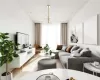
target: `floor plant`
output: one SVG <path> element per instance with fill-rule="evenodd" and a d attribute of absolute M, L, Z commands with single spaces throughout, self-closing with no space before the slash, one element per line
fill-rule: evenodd
<path fill-rule="evenodd" d="M 6 80 L 7 80 L 7 75 L 11 74 L 10 73 L 8 69 L 8 64 L 13 61 L 14 58 L 19 56 L 18 55 L 16 52 L 16 51 L 18 48 L 18 44 L 15 44 L 14 41 L 9 39 L 9 34 L 7 33 L 0 33 L 0 55 L 1 53 L 0 60 L 0 66 L 4 66 L 2 65 L 6 64 L 6 72 L 2 73 L 2 76 L 6 76 Z"/>

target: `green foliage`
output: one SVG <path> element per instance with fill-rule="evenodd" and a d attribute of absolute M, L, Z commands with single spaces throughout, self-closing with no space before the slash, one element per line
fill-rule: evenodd
<path fill-rule="evenodd" d="M 48 44 L 46 44 L 46 47 L 45 45 L 44 49 L 47 53 L 49 50 L 50 49 Z"/>
<path fill-rule="evenodd" d="M 8 35 L 10 34 L 6 33 L 0 33 L 0 54 L 1 52 L 0 61 L 0 66 L 4 65 L 3 64 L 11 62 L 14 58 L 14 57 L 18 57 L 18 53 L 17 55 L 16 52 L 15 48 L 17 48 L 19 44 L 16 45 L 11 39 L 10 41 Z"/>

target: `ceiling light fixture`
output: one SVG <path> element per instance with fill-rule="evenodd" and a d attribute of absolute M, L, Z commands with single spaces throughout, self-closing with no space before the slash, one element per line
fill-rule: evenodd
<path fill-rule="evenodd" d="M 47 5 L 48 11 L 48 23 L 50 23 L 50 5 Z"/>

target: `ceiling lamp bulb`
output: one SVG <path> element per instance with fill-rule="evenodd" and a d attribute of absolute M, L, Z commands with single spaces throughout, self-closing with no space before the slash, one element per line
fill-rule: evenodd
<path fill-rule="evenodd" d="M 50 8 L 50 5 L 47 5 L 47 8 Z"/>

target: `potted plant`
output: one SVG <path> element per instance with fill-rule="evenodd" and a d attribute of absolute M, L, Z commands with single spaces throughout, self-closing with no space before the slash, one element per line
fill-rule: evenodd
<path fill-rule="evenodd" d="M 50 49 L 48 44 L 47 43 L 44 47 L 44 49 L 46 53 L 47 55 L 49 50 Z"/>
<path fill-rule="evenodd" d="M 16 45 L 11 39 L 10 41 L 8 35 L 10 34 L 6 33 L 0 33 L 0 54 L 1 52 L 0 61 L 0 66 L 3 66 L 5 63 L 6 67 L 6 72 L 2 73 L 1 76 L 1 80 L 11 80 L 12 75 L 11 77 L 12 74 L 8 71 L 8 64 L 15 58 L 13 57 L 18 57 L 18 54 L 16 54 L 17 49 L 16 51 L 17 48 L 18 50 L 18 45 Z"/>

